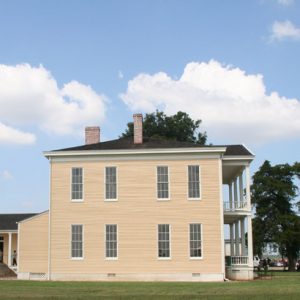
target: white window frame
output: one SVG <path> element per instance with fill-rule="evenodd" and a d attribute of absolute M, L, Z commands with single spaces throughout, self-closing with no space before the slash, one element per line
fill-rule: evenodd
<path fill-rule="evenodd" d="M 203 247 L 204 249 L 203 244 L 203 224 L 198 221 L 199 222 L 192 222 L 188 224 L 188 256 L 190 260 L 202 260 L 203 258 Z M 190 225 L 193 224 L 200 224 L 200 229 L 201 241 L 200 239 L 201 243 L 201 256 L 199 257 L 191 257 L 190 252 L 191 254 L 190 250 L 191 252 L 190 243 Z"/>
<path fill-rule="evenodd" d="M 71 167 L 70 172 L 70 196 L 71 202 L 84 202 L 84 168 L 79 166 L 75 167 Z M 72 172 L 73 169 L 82 169 L 82 198 L 80 199 L 73 199 L 72 187 L 73 185 L 72 178 L 73 178 L 72 174 L 73 170 Z"/>
<path fill-rule="evenodd" d="M 186 169 L 187 171 L 187 196 L 188 200 L 195 201 L 201 200 L 202 198 L 202 194 L 201 196 L 202 191 L 202 187 L 201 182 L 202 184 L 201 168 L 199 164 L 189 164 Z M 199 197 L 189 197 L 189 166 L 198 166 L 199 168 Z"/>
<path fill-rule="evenodd" d="M 159 260 L 171 260 L 172 258 L 172 242 L 171 244 L 172 236 L 172 228 L 171 224 L 165 223 L 159 223 L 161 224 L 157 224 L 157 233 L 156 231 L 157 239 L 157 248 L 156 253 L 158 261 Z M 160 257 L 159 254 L 159 225 L 169 225 L 169 257 Z"/>
<path fill-rule="evenodd" d="M 118 260 L 119 256 L 119 227 L 117 223 L 111 224 L 113 223 L 108 223 L 110 224 L 104 224 L 104 256 L 105 260 Z M 107 257 L 106 254 L 106 226 L 109 225 L 115 225 L 116 227 L 117 241 L 116 239 L 117 245 L 117 256 L 115 257 Z"/>
<path fill-rule="evenodd" d="M 109 165 L 104 167 L 104 201 L 109 202 L 113 202 L 118 201 L 118 194 L 119 196 L 118 185 L 119 180 L 118 177 L 118 167 L 114 165 Z M 107 199 L 106 196 L 106 168 L 116 168 L 116 198 Z"/>
<path fill-rule="evenodd" d="M 170 169 L 168 165 L 157 165 L 156 168 L 156 197 L 158 201 L 169 201 L 171 197 L 170 196 L 171 192 L 170 187 Z M 168 169 L 168 198 L 159 198 L 158 195 L 158 167 L 167 167 Z"/>
<path fill-rule="evenodd" d="M 70 229 L 70 238 L 71 236 L 70 243 L 70 259 L 73 260 L 77 261 L 84 260 L 84 242 L 85 238 L 84 233 L 84 225 L 82 224 L 71 224 Z M 73 257 L 72 254 L 72 226 L 82 226 L 82 257 Z"/>

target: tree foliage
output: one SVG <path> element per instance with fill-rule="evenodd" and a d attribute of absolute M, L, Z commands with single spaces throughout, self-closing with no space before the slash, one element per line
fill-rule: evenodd
<path fill-rule="evenodd" d="M 254 250 L 257 254 L 261 254 L 264 244 L 269 243 L 277 243 L 282 254 L 288 257 L 289 263 L 289 270 L 294 270 L 295 262 L 300 250 L 300 218 L 297 214 L 295 208 L 296 203 L 295 201 L 298 191 L 298 189 L 295 183 L 295 179 L 299 174 L 299 163 L 296 163 L 292 166 L 288 164 L 283 164 L 272 166 L 269 161 L 265 161 L 258 171 L 253 175 L 253 183 L 251 188 L 252 196 L 252 201 L 256 210 L 256 216 L 253 221 L 254 245 Z"/>
<path fill-rule="evenodd" d="M 180 111 L 173 115 L 169 116 L 160 111 L 156 111 L 156 112 L 145 115 L 143 123 L 143 135 L 146 137 L 153 137 L 165 139 L 170 139 L 185 142 L 189 142 L 204 145 L 206 144 L 207 137 L 206 132 L 203 133 L 199 132 L 199 128 L 202 121 L 198 120 L 195 121 L 191 119 L 187 113 Z M 126 137 L 133 136 L 133 122 L 128 123 L 125 131 L 122 135 L 122 137 Z"/>

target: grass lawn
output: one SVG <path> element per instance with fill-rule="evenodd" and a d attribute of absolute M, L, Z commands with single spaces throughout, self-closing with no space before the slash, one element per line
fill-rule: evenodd
<path fill-rule="evenodd" d="M 270 280 L 257 280 L 249 282 L 233 282 L 211 283 L 182 283 L 160 282 L 46 282 L 26 281 L 6 280 L 0 281 L 0 299 L 6 300 L 17 299 L 70 299 L 74 300 L 79 299 L 140 299 L 144 300 L 151 299 L 220 299 L 224 300 L 247 299 L 255 300 L 256 299 L 271 300 L 277 299 L 300 300 L 300 272 L 296 273 L 292 277 L 290 273 L 280 272 L 283 276 L 275 276 Z"/>

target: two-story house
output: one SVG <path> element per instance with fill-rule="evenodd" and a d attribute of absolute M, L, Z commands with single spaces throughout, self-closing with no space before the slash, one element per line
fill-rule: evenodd
<path fill-rule="evenodd" d="M 248 149 L 241 145 L 207 146 L 143 137 L 142 114 L 134 114 L 134 137 L 100 142 L 100 129 L 96 127 L 86 127 L 86 145 L 43 153 L 50 163 L 50 198 L 48 211 L 19 223 L 18 236 L 19 259 L 18 278 L 24 279 L 77 280 L 157 280 L 180 281 L 223 281 L 226 276 L 233 279 L 253 279 L 251 214 L 249 166 L 254 157 Z M 231 243 L 231 254 L 225 261 L 224 240 L 225 227 L 228 227 Z M 223 197 L 226 185 L 228 197 Z M 247 232 L 247 244 L 245 238 Z"/>

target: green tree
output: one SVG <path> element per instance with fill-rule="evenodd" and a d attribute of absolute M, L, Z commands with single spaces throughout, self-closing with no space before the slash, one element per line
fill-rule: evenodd
<path fill-rule="evenodd" d="M 191 119 L 187 113 L 179 111 L 175 115 L 169 116 L 165 115 L 163 112 L 158 111 L 145 115 L 143 123 L 143 135 L 146 137 L 152 137 L 175 140 L 185 142 L 189 142 L 204 145 L 206 144 L 207 137 L 206 132 L 203 133 L 199 132 L 199 128 L 202 121 L 198 120 L 195 121 Z M 133 122 L 128 123 L 125 131 L 122 135 L 122 137 L 128 137 L 133 136 Z"/>
<path fill-rule="evenodd" d="M 252 201 L 256 210 L 256 215 L 253 221 L 254 245 L 254 250 L 257 254 L 261 254 L 261 250 L 266 243 L 274 242 L 278 244 L 281 254 L 287 256 L 289 263 L 289 271 L 295 270 L 295 263 L 300 251 L 300 219 L 295 210 L 295 200 L 297 195 L 298 189 L 295 183 L 295 178 L 300 175 L 298 169 L 299 165 L 297 162 L 293 167 L 288 164 L 283 164 L 272 166 L 269 161 L 265 161 L 258 171 L 253 175 L 253 183 L 251 188 L 252 196 Z"/>

